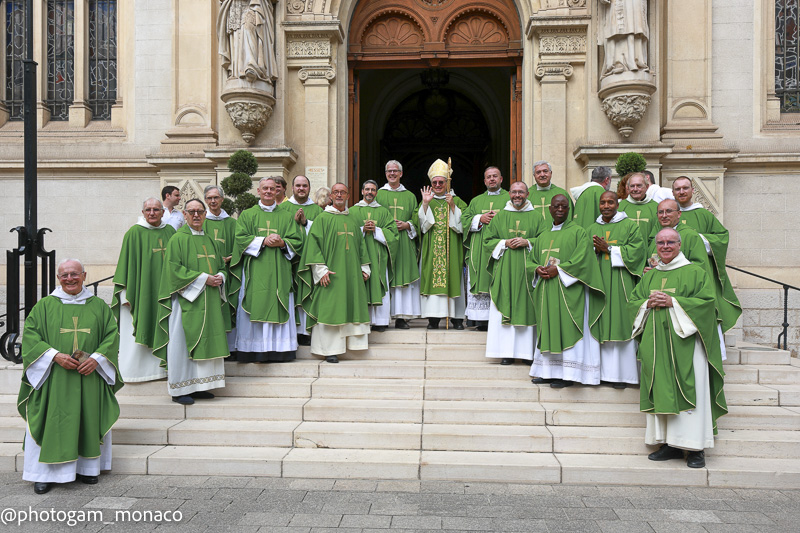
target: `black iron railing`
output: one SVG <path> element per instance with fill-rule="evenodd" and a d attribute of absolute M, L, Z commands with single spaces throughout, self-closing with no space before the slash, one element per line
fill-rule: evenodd
<path fill-rule="evenodd" d="M 784 306 L 784 320 L 782 325 L 783 330 L 778 337 L 777 348 L 787 350 L 788 330 L 789 325 L 788 320 L 788 297 L 790 289 L 800 291 L 800 288 L 790 285 L 786 283 L 744 270 L 740 268 L 729 265 L 726 265 L 726 267 L 763 280 L 779 285 L 783 288 L 784 294 L 783 302 Z"/>

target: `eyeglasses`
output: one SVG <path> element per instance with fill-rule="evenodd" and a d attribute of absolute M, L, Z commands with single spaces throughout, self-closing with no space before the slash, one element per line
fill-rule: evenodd
<path fill-rule="evenodd" d="M 680 241 L 675 241 L 671 240 L 669 241 L 656 241 L 656 245 L 660 247 L 667 246 L 667 245 L 672 246 L 676 245 L 680 243 Z"/>
<path fill-rule="evenodd" d="M 58 278 L 63 279 L 79 279 L 83 274 L 83 272 L 65 272 L 63 273 L 58 275 Z"/>
<path fill-rule="evenodd" d="M 384 172 L 388 174 L 391 173 L 400 173 L 401 171 L 397 169 L 389 169 L 391 170 L 387 170 Z"/>
<path fill-rule="evenodd" d="M 198 216 L 205 213 L 205 211 L 203 210 L 187 210 L 184 212 L 188 213 L 193 216 Z"/>
<path fill-rule="evenodd" d="M 143 210 L 145 211 L 143 212 L 149 212 L 147 213 L 154 212 L 160 212 L 164 210 L 160 208 L 147 208 Z"/>
<path fill-rule="evenodd" d="M 657 215 L 661 215 L 668 214 L 678 211 L 677 209 L 666 209 L 662 210 L 658 210 L 657 212 Z"/>
<path fill-rule="evenodd" d="M 338 196 L 347 194 L 347 191 L 339 190 L 331 192 L 331 195 Z"/>

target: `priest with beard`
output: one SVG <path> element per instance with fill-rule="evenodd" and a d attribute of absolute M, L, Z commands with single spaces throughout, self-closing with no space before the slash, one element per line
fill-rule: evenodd
<path fill-rule="evenodd" d="M 231 279 L 228 294 L 229 301 L 236 302 L 236 336 L 235 340 L 236 360 L 241 363 L 253 363 L 286 362 L 296 359 L 297 341 L 297 329 L 295 321 L 295 303 L 293 291 L 293 263 L 299 261 L 304 239 L 302 230 L 288 211 L 277 205 L 275 197 L 276 183 L 273 178 L 262 178 L 258 184 L 259 203 L 241 213 L 237 221 L 235 243 L 231 265 Z"/>
<path fill-rule="evenodd" d="M 658 232 L 655 239 L 659 260 L 655 267 L 646 273 L 632 293 L 629 311 L 634 318 L 633 333 L 638 342 L 638 357 L 641 363 L 640 408 L 646 415 L 647 423 L 645 441 L 648 445 L 661 444 L 661 448 L 647 456 L 652 461 L 683 459 L 684 451 L 688 451 L 687 466 L 698 469 L 705 466 L 704 449 L 713 447 L 718 418 L 728 412 L 723 388 L 724 376 L 717 332 L 713 282 L 703 268 L 690 262 L 681 252 L 681 235 L 670 227 Z"/>
<path fill-rule="evenodd" d="M 464 330 L 463 322 L 465 314 L 465 296 L 463 292 L 463 277 L 464 255 L 462 243 L 463 226 L 461 220 L 462 213 L 467 209 L 466 203 L 456 196 L 449 186 L 452 170 L 448 164 L 440 159 L 431 164 L 428 173 L 432 185 L 422 189 L 422 202 L 417 213 L 423 235 L 421 247 L 421 316 L 428 318 L 428 329 L 438 329 L 442 317 L 449 318 L 455 330 Z"/>
<path fill-rule="evenodd" d="M 590 332 L 603 309 L 604 296 L 600 271 L 592 246 L 592 241 L 582 227 L 568 218 L 569 206 L 567 197 L 557 194 L 551 201 L 552 226 L 539 235 L 526 265 L 528 276 L 532 279 L 535 315 L 537 327 L 537 343 L 530 375 L 535 377 L 534 384 L 549 382 L 552 389 L 571 386 L 578 382 L 588 385 L 598 385 L 600 381 L 600 350 L 598 341 Z"/>
<path fill-rule="evenodd" d="M 498 167 L 490 166 L 484 171 L 484 182 L 487 189 L 484 193 L 472 199 L 468 207 L 462 215 L 462 227 L 467 229 L 463 232 L 464 244 L 466 250 L 467 280 L 467 297 L 466 318 L 476 324 L 478 331 L 487 331 L 491 302 L 489 293 L 490 275 L 486 269 L 489 257 L 484 251 L 484 230 L 509 199 L 509 194 L 501 187 L 503 178 Z"/>
<path fill-rule="evenodd" d="M 23 374 L 17 404 L 19 413 L 26 422 L 24 453 L 23 480 L 34 482 L 34 492 L 39 495 L 48 492 L 54 483 L 66 483 L 78 480 L 86 484 L 96 484 L 101 470 L 110 470 L 112 457 L 112 427 L 119 418 L 120 409 L 115 394 L 123 385 L 117 362 L 119 336 L 113 315 L 107 304 L 83 286 L 86 276 L 83 266 L 77 259 L 67 259 L 58 264 L 57 275 L 61 286 L 36 304 L 26 319 L 22 339 Z"/>
<path fill-rule="evenodd" d="M 175 233 L 175 229 L 162 218 L 163 212 L 162 202 L 154 198 L 149 198 L 143 202 L 142 217 L 127 231 L 124 237 L 114 277 L 114 290 L 111 307 L 120 331 L 119 370 L 124 380 L 129 383 L 156 380 L 166 377 L 166 372 L 160 365 L 161 361 L 153 353 L 157 325 L 158 295 L 162 275 L 167 242 Z"/>
<path fill-rule="evenodd" d="M 647 184 L 646 179 L 643 173 L 634 173 L 629 176 L 627 183 L 628 197 L 619 201 L 619 211 L 627 214 L 629 219 L 636 223 L 642 235 L 645 244 L 649 244 L 650 237 L 654 227 L 659 227 L 657 216 L 658 203 L 647 196 Z"/>
<path fill-rule="evenodd" d="M 604 302 L 594 301 L 594 305 L 604 306 L 599 318 L 592 328 L 592 335 L 600 341 L 601 369 L 600 381 L 610 383 L 614 388 L 623 389 L 629 384 L 639 384 L 639 373 L 636 355 L 636 346 L 631 335 L 632 322 L 628 312 L 629 297 L 642 275 L 645 262 L 646 249 L 639 227 L 624 212 L 618 211 L 619 202 L 615 192 L 607 191 L 601 195 L 599 205 L 601 215 L 589 229 L 592 239 L 603 283 L 603 290 L 606 297 Z"/>
<path fill-rule="evenodd" d="M 534 163 L 534 173 L 535 187 L 530 190 L 528 199 L 536 213 L 541 215 L 545 227 L 549 227 L 552 223 L 552 217 L 550 214 L 549 208 L 553 195 L 561 194 L 568 198 L 570 209 L 567 219 L 572 219 L 574 214 L 574 206 L 571 198 L 565 189 L 552 184 L 552 169 L 549 163 L 542 160 Z"/>
<path fill-rule="evenodd" d="M 485 252 L 489 258 L 488 272 L 491 277 L 490 293 L 491 303 L 486 344 L 486 358 L 501 359 L 501 365 L 512 365 L 516 359 L 532 362 L 536 340 L 534 311 L 532 294 L 533 288 L 526 271 L 526 261 L 533 247 L 534 240 L 545 228 L 545 224 L 528 200 L 528 186 L 523 182 L 513 182 L 509 190 L 510 199 L 488 225 L 484 239 Z"/>
<path fill-rule="evenodd" d="M 361 228 L 370 263 L 371 274 L 370 279 L 366 282 L 371 325 L 373 331 L 384 332 L 389 325 L 391 314 L 389 283 L 396 255 L 399 235 L 397 231 L 395 222 L 389 210 L 379 204 L 375 200 L 377 189 L 377 183 L 372 180 L 366 180 L 362 187 L 362 200 L 350 209 L 351 213 L 361 219 L 362 223 Z"/>
<path fill-rule="evenodd" d="M 303 308 L 308 315 L 308 327 L 312 327 L 311 353 L 325 357 L 327 363 L 339 363 L 338 356 L 349 350 L 368 350 L 368 335 L 370 331 L 370 318 L 366 285 L 371 273 L 368 254 L 360 229 L 361 219 L 350 212 L 347 206 L 348 187 L 342 183 L 336 183 L 331 190 L 333 204 L 317 217 L 304 246 L 299 272 L 302 284 L 300 290 Z"/>
<path fill-rule="evenodd" d="M 159 293 L 159 315 L 154 354 L 162 360 L 162 365 L 168 372 L 167 386 L 173 401 L 185 405 L 192 405 L 195 399 L 209 399 L 215 397 L 209 390 L 225 386 L 224 358 L 230 356 L 223 314 L 228 312 L 225 294 L 225 265 L 210 236 L 204 233 L 203 228 L 206 212 L 205 204 L 199 198 L 186 201 L 184 214 L 188 223 L 172 237 L 167 246 L 165 268 Z"/>
<path fill-rule="evenodd" d="M 408 320 L 420 317 L 420 272 L 418 254 L 419 221 L 417 215 L 418 204 L 415 195 L 404 187 L 400 182 L 403 175 L 402 165 L 397 160 L 389 160 L 385 166 L 385 175 L 388 181 L 377 193 L 375 201 L 382 206 L 387 208 L 392 214 L 398 234 L 397 252 L 393 265 L 390 281 L 390 307 L 391 317 L 395 319 L 395 329 L 409 329 Z"/>

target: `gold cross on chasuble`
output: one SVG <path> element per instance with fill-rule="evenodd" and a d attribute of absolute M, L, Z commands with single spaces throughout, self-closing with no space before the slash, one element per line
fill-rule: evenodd
<path fill-rule="evenodd" d="M 258 232 L 265 232 L 268 237 L 271 234 L 277 234 L 277 230 L 271 229 L 271 221 L 267 221 L 267 228 L 258 228 Z"/>
<path fill-rule="evenodd" d="M 542 210 L 542 214 L 543 218 L 546 218 L 546 212 L 545 210 L 548 206 L 544 197 L 542 197 L 541 200 L 541 205 L 535 204 L 533 205 L 534 209 L 541 208 Z"/>
<path fill-rule="evenodd" d="M 641 221 L 642 222 L 648 222 L 649 224 L 650 219 L 648 218 L 641 218 L 641 213 L 642 213 L 641 209 L 636 211 L 637 218 L 631 218 L 632 222 L 633 221 L 639 225 Z"/>
<path fill-rule="evenodd" d="M 670 293 L 675 294 L 676 290 L 675 288 L 665 288 L 665 286 L 667 282 L 667 278 L 662 278 L 661 281 L 661 287 L 660 292 Z M 655 289 L 651 289 L 650 293 L 658 292 L 659 291 Z"/>
<path fill-rule="evenodd" d="M 353 237 L 353 232 L 348 232 L 347 229 L 347 225 L 345 222 L 344 227 L 345 231 L 343 232 L 337 232 L 337 236 L 345 235 L 346 241 L 346 250 L 349 250 L 349 242 L 348 235 Z"/>
<path fill-rule="evenodd" d="M 484 214 L 493 211 L 493 203 L 495 202 L 490 202 L 489 209 L 487 210 L 482 210 L 482 214 Z"/>
<path fill-rule="evenodd" d="M 516 222 L 516 229 L 510 228 L 508 229 L 509 233 L 514 233 L 516 237 L 523 235 L 523 236 L 527 234 L 527 230 L 521 230 L 519 229 L 520 223 L 522 221 L 518 220 Z M 552 247 L 552 242 L 551 245 Z"/>
<path fill-rule="evenodd" d="M 605 240 L 607 244 L 618 244 L 618 240 L 612 240 L 614 241 L 609 240 L 610 236 L 610 231 L 606 231 L 606 233 Z M 610 260 L 610 254 L 608 253 L 604 253 L 604 259 L 606 260 Z"/>
<path fill-rule="evenodd" d="M 404 210 L 404 207 L 400 206 L 397 205 L 398 199 L 394 197 L 394 205 L 389 207 L 389 209 L 393 210 L 393 215 L 396 220 L 398 219 L 397 214 L 397 210 Z"/>
<path fill-rule="evenodd" d="M 556 253 L 560 252 L 560 248 L 553 248 L 554 240 L 551 240 L 549 247 L 551 248 L 542 250 L 542 253 L 547 253 L 546 259 L 545 259 L 544 264 L 546 267 L 549 261 L 551 252 L 556 252 Z"/>
<path fill-rule="evenodd" d="M 217 258 L 215 257 L 217 256 L 208 254 L 208 252 L 205 245 L 202 245 L 203 250 L 205 254 L 205 255 L 201 254 L 198 254 L 197 257 L 198 259 L 205 258 L 207 261 L 209 269 L 209 274 L 213 274 L 213 272 L 212 267 L 210 262 L 210 258 Z"/>
<path fill-rule="evenodd" d="M 222 243 L 225 244 L 225 240 L 220 238 L 219 237 L 219 230 L 220 229 L 216 228 L 214 230 L 214 241 L 217 241 Z"/>
<path fill-rule="evenodd" d="M 92 330 L 88 328 L 80 329 L 78 327 L 78 317 L 72 317 L 73 321 L 73 329 L 60 328 L 60 334 L 70 333 L 74 333 L 73 344 L 73 353 L 79 351 L 78 344 L 78 333 L 90 334 Z"/>
<path fill-rule="evenodd" d="M 156 248 L 152 249 L 153 253 L 161 252 L 162 254 L 162 258 L 164 257 L 164 253 L 166 249 L 163 244 L 163 239 L 158 239 L 158 243 L 160 248 Z"/>

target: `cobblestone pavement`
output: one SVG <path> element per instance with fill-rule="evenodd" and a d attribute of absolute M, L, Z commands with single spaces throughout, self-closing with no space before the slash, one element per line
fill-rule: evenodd
<path fill-rule="evenodd" d="M 294 479 L 247 477 L 178 477 L 123 475 L 102 475 L 98 485 L 69 484 L 56 486 L 48 494 L 40 496 L 17 474 L 0 474 L 0 508 L 3 514 L 3 531 L 108 531 L 159 532 L 312 533 L 334 531 L 348 533 L 462 531 L 574 532 L 720 532 L 727 533 L 800 531 L 800 491 L 619 486 L 536 485 L 447 482 Z M 35 512 L 39 521 L 30 521 Z"/>

